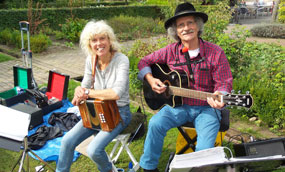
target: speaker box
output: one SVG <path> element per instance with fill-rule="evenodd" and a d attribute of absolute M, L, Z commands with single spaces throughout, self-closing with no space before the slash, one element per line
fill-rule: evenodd
<path fill-rule="evenodd" d="M 285 156 L 285 138 L 275 138 L 271 139 L 263 140 L 239 144 L 235 144 L 233 145 L 235 153 L 237 157 L 244 156 L 257 157 L 261 157 L 277 155 L 281 155 Z"/>

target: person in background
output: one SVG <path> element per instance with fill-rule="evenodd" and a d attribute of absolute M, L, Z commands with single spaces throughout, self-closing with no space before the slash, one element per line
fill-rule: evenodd
<path fill-rule="evenodd" d="M 80 87 L 79 85 L 75 90 L 74 97 L 72 101 L 72 105 L 79 105 L 80 102 L 90 98 L 95 98 L 103 100 L 116 100 L 122 120 L 118 126 L 110 132 L 99 130 L 94 130 L 86 128 L 83 125 L 82 120 L 77 123 L 69 132 L 65 134 L 62 140 L 61 147 L 56 169 L 57 172 L 65 172 L 70 171 L 70 167 L 72 163 L 75 147 L 92 135 L 96 135 L 95 136 L 88 146 L 87 151 L 88 156 L 96 163 L 99 171 L 104 172 L 112 172 L 112 165 L 105 151 L 106 146 L 127 127 L 131 120 L 131 114 L 129 104 L 129 62 L 128 57 L 121 53 L 120 52 L 120 47 L 113 30 L 106 22 L 101 20 L 102 21 L 92 21 L 88 22 L 81 33 L 80 42 L 81 47 L 87 56 L 85 67 L 85 71 L 83 80 Z M 92 66 L 95 66 L 95 78 L 92 77 Z M 96 57 L 97 63 L 93 62 Z"/>
<path fill-rule="evenodd" d="M 220 95 L 228 93 L 232 90 L 232 76 L 230 66 L 223 50 L 218 46 L 202 39 L 201 36 L 204 24 L 208 19 L 207 13 L 197 12 L 191 3 L 186 2 L 177 6 L 174 16 L 168 19 L 165 23 L 165 28 L 167 29 L 169 36 L 173 37 L 177 42 L 173 43 L 146 56 L 141 59 L 138 65 L 140 71 L 138 75 L 138 79 L 147 81 L 155 93 L 162 94 L 167 90 L 167 86 L 158 78 L 154 78 L 150 67 L 156 63 L 163 64 L 167 64 L 171 70 L 184 71 L 187 73 L 190 82 L 189 89 L 213 93 L 215 95 Z M 180 126 L 188 122 L 193 122 L 198 136 L 197 140 L 196 151 L 213 147 L 219 130 L 221 117 L 221 110 L 225 104 L 215 99 L 209 97 L 206 101 L 188 98 L 183 98 L 183 105 L 176 107 L 165 106 L 155 115 L 149 120 L 148 130 L 144 146 L 144 152 L 140 159 L 140 166 L 146 171 L 158 171 L 157 167 L 162 151 L 164 139 L 168 130 L 175 127 Z M 184 63 L 189 61 L 196 62 L 188 65 Z M 186 48 L 186 53 L 181 51 Z M 187 57 L 187 52 L 189 56 Z"/>

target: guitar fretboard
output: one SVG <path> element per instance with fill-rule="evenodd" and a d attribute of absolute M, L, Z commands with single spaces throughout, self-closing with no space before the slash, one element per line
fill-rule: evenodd
<path fill-rule="evenodd" d="M 221 96 L 216 96 L 211 93 L 205 92 L 194 90 L 183 88 L 172 86 L 167 87 L 169 88 L 169 94 L 177 96 L 185 97 L 190 98 L 197 99 L 205 101 L 207 100 L 207 97 L 214 97 L 212 98 L 219 100 L 217 101 L 221 101 Z"/>

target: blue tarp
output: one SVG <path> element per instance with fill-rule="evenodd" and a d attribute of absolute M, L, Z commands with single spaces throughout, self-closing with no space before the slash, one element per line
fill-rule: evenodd
<path fill-rule="evenodd" d="M 55 161 L 57 162 L 61 145 L 62 136 L 57 138 L 53 139 L 46 142 L 46 143 L 42 148 L 37 150 L 33 150 L 33 152 L 39 156 L 39 157 L 45 161 Z M 66 112 L 68 108 L 73 107 L 73 105 L 67 100 L 63 100 L 63 105 L 62 107 L 51 112 L 45 115 L 44 114 L 43 120 L 44 122 L 38 126 L 29 131 L 28 137 L 29 136 L 35 133 L 38 128 L 44 125 L 50 127 L 48 126 L 53 126 L 48 123 L 48 120 L 52 113 L 57 112 Z M 73 161 L 76 161 L 80 154 L 79 152 L 75 151 Z M 37 159 L 35 156 L 30 153 L 28 154 L 35 159 Z M 64 135 L 66 133 L 65 131 Z"/>

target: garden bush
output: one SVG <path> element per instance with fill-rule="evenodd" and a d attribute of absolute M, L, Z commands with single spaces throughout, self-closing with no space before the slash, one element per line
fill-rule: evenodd
<path fill-rule="evenodd" d="M 20 49 L 22 48 L 21 38 L 21 34 L 20 31 L 16 30 L 13 30 L 5 29 L 1 31 L 0 32 L 0 39 L 2 44 L 11 45 L 16 47 Z M 47 49 L 50 44 L 51 46 L 51 41 L 49 37 L 43 34 L 38 34 L 36 35 L 30 36 L 30 47 L 32 52 L 37 53 L 43 52 L 43 51 Z M 23 36 L 24 42 L 24 46 L 27 51 L 28 46 L 27 45 L 27 36 L 24 32 Z"/>
<path fill-rule="evenodd" d="M 266 25 L 261 25 L 255 26 L 249 31 L 251 31 L 253 36 L 262 37 L 274 38 L 278 38 L 285 39 L 285 24 L 264 24 Z"/>
<path fill-rule="evenodd" d="M 203 7 L 205 8 L 201 8 L 207 15 L 208 13 L 209 18 L 206 24 L 205 25 L 202 37 L 203 38 L 208 41 L 215 43 L 217 43 L 219 37 L 223 34 L 227 27 L 229 23 L 231 16 L 232 13 L 229 6 L 227 5 L 228 3 L 229 2 L 221 1 L 216 5 L 208 5 Z"/>
<path fill-rule="evenodd" d="M 285 0 L 279 0 L 282 2 L 279 4 L 278 15 L 278 21 L 281 23 L 285 23 Z"/>
<path fill-rule="evenodd" d="M 123 41 L 124 40 L 132 40 L 134 39 L 148 37 L 163 33 L 165 33 L 164 24 L 161 20 L 157 19 L 153 19 L 148 17 L 139 17 L 141 16 L 136 17 L 121 15 L 120 16 L 111 18 L 107 21 L 113 29 L 117 36 L 119 40 Z"/>
<path fill-rule="evenodd" d="M 9 29 L 8 28 L 4 29 L 4 30 L 0 32 L 0 43 L 3 44 L 10 45 L 11 39 L 12 41 L 12 36 L 11 32 L 13 32 Z"/>
<path fill-rule="evenodd" d="M 78 42 L 79 42 L 81 32 L 86 24 L 88 20 L 82 19 L 74 18 L 76 19 L 68 18 L 70 19 L 66 19 L 66 23 L 62 24 L 61 30 L 63 37 L 64 38 L 71 41 L 75 43 Z"/>
<path fill-rule="evenodd" d="M 131 49 L 127 54 L 128 58 L 129 56 L 130 66 L 130 76 L 129 74 L 130 80 L 130 95 L 138 95 L 138 94 L 141 90 L 142 86 L 142 82 L 137 79 L 137 76 L 139 71 L 137 66 L 140 59 L 145 56 L 165 46 L 170 43 L 171 43 L 171 40 L 165 37 L 161 37 L 156 40 L 148 42 L 145 42 L 140 40 L 136 40 Z"/>

